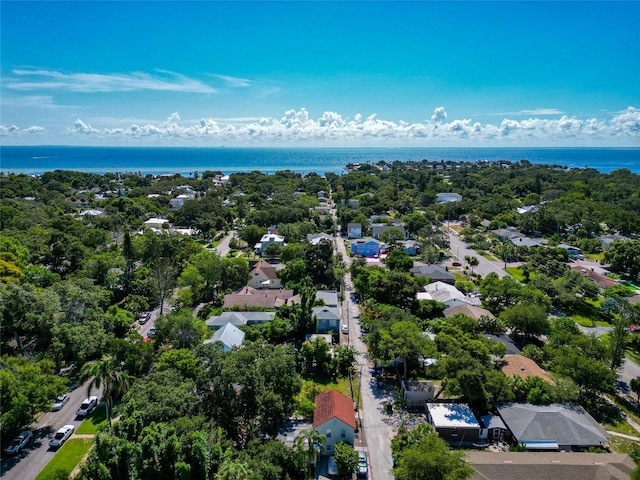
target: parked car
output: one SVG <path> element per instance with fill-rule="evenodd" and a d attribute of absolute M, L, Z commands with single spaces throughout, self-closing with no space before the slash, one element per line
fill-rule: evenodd
<path fill-rule="evenodd" d="M 76 415 L 83 417 L 90 414 L 96 407 L 98 403 L 98 396 L 91 396 L 83 401 L 81 405 L 76 412 Z"/>
<path fill-rule="evenodd" d="M 328 466 L 327 473 L 330 475 L 338 475 L 338 469 L 337 464 L 334 457 L 332 456 L 331 456 L 328 461 Z"/>
<path fill-rule="evenodd" d="M 148 335 L 149 337 L 153 337 L 156 332 L 156 329 L 155 328 L 151 328 L 150 330 L 149 328 Z"/>
<path fill-rule="evenodd" d="M 56 431 L 53 437 L 49 442 L 49 446 L 56 448 L 62 446 L 67 439 L 72 435 L 75 428 L 73 425 L 65 425 Z"/>
<path fill-rule="evenodd" d="M 144 325 L 145 324 L 149 321 L 150 317 L 150 313 L 147 313 L 143 314 L 139 317 L 138 322 L 140 325 Z"/>
<path fill-rule="evenodd" d="M 368 475 L 368 465 L 367 456 L 366 452 L 362 451 L 357 452 L 359 456 L 358 465 L 358 476 L 363 477 L 367 477 Z"/>
<path fill-rule="evenodd" d="M 344 334 L 348 334 L 349 330 L 349 329 L 347 324 L 343 324 L 341 327 L 341 332 Z"/>
<path fill-rule="evenodd" d="M 70 399 L 70 395 L 66 392 L 65 394 L 58 396 L 52 407 L 51 411 L 58 411 L 62 409 L 62 407 L 68 403 Z"/>
<path fill-rule="evenodd" d="M 15 455 L 21 452 L 28 444 L 32 442 L 34 437 L 32 431 L 26 430 L 17 435 L 11 443 L 6 449 L 6 453 L 10 455 Z"/>
<path fill-rule="evenodd" d="M 640 332 L 640 325 L 631 325 L 629 328 L 630 333 L 636 333 Z"/>

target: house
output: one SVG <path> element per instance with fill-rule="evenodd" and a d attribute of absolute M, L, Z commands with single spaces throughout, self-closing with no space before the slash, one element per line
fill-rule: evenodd
<path fill-rule="evenodd" d="M 433 264 L 424 264 L 416 262 L 410 272 L 415 277 L 423 277 L 431 279 L 432 282 L 442 282 L 453 285 L 455 282 L 455 277 L 442 266 Z"/>
<path fill-rule="evenodd" d="M 434 300 L 445 304 L 448 308 L 464 304 L 479 305 L 481 301 L 476 297 L 469 297 L 465 295 L 454 286 L 443 282 L 435 282 L 424 286 L 424 292 L 420 292 L 416 295 L 418 300 Z"/>
<path fill-rule="evenodd" d="M 505 354 L 520 354 L 521 350 L 519 349 L 508 335 L 504 334 L 498 335 L 488 334 L 484 334 L 483 337 L 494 342 L 498 343 L 502 343 L 506 348 Z"/>
<path fill-rule="evenodd" d="M 345 203 L 352 209 L 356 209 L 358 208 L 360 204 L 360 200 L 356 199 L 350 199 Z"/>
<path fill-rule="evenodd" d="M 351 242 L 350 249 L 352 256 L 362 256 L 370 258 L 377 257 L 380 255 L 381 242 L 373 238 L 365 237 L 367 238 L 361 238 Z"/>
<path fill-rule="evenodd" d="M 412 381 L 404 380 L 402 383 L 403 398 L 408 408 L 424 410 L 426 401 L 434 398 L 435 392 L 435 388 L 433 383 L 429 381 Z"/>
<path fill-rule="evenodd" d="M 459 202 L 463 199 L 461 195 L 457 193 L 448 192 L 444 192 L 442 193 L 438 193 L 436 199 L 436 203 L 448 203 Z"/>
<path fill-rule="evenodd" d="M 519 214 L 523 214 L 531 212 L 533 213 L 537 211 L 539 206 L 535 205 L 526 205 L 528 206 L 524 206 L 516 208 L 517 213 Z"/>
<path fill-rule="evenodd" d="M 473 319 L 478 320 L 482 317 L 494 318 L 494 315 L 490 311 L 480 307 L 472 305 L 466 304 L 462 304 L 456 306 L 445 309 L 443 313 L 444 313 L 445 317 L 449 318 L 459 314 L 461 314 Z"/>
<path fill-rule="evenodd" d="M 185 201 L 194 199 L 196 195 L 192 194 L 182 194 L 170 199 L 169 202 L 173 209 L 178 209 L 183 206 Z"/>
<path fill-rule="evenodd" d="M 405 240 L 407 241 L 403 241 L 399 242 L 400 244 L 408 255 L 413 256 L 420 254 L 422 251 L 421 247 L 419 243 L 412 240 Z"/>
<path fill-rule="evenodd" d="M 524 236 L 520 236 L 516 237 L 513 237 L 508 240 L 515 246 L 520 246 L 530 248 L 536 248 L 541 246 L 545 244 L 545 242 Z"/>
<path fill-rule="evenodd" d="M 459 446 L 471 444 L 479 439 L 480 431 L 480 425 L 474 414 L 468 404 L 455 403 L 427 403 L 427 420 L 431 423 L 438 434 L 449 444 Z"/>
<path fill-rule="evenodd" d="M 571 269 L 581 273 L 584 277 L 588 278 L 593 281 L 602 289 L 610 288 L 619 285 L 619 282 L 606 276 L 596 272 L 594 268 L 586 268 L 579 266 L 575 266 Z"/>
<path fill-rule="evenodd" d="M 318 290 L 316 293 L 316 299 L 317 301 L 321 300 L 325 306 L 330 307 L 338 307 L 338 293 L 334 290 Z"/>
<path fill-rule="evenodd" d="M 360 223 L 348 223 L 347 226 L 347 238 L 350 239 L 358 239 L 362 237 L 362 224 Z"/>
<path fill-rule="evenodd" d="M 104 215 L 104 212 L 100 210 L 94 209 L 87 209 L 89 210 L 85 210 L 80 213 L 80 216 L 84 217 L 85 216 L 100 216 Z"/>
<path fill-rule="evenodd" d="M 168 219 L 155 217 L 149 219 L 143 223 L 144 228 L 149 229 L 157 233 L 161 232 L 163 228 L 166 228 L 170 226 Z"/>
<path fill-rule="evenodd" d="M 230 351 L 235 347 L 240 347 L 244 341 L 245 333 L 237 327 L 230 323 L 226 323 L 222 328 L 217 330 L 212 337 L 204 341 L 204 344 L 209 344 L 217 342 L 221 342 L 224 351 Z"/>
<path fill-rule="evenodd" d="M 524 444 L 527 450 L 564 451 L 582 451 L 594 447 L 602 447 L 604 443 L 608 442 L 610 437 L 594 419 L 581 406 L 566 404 L 536 405 L 511 403 L 497 406 L 498 413 L 509 430 L 509 436 L 512 441 L 519 444 Z"/>
<path fill-rule="evenodd" d="M 325 233 L 319 233 L 315 234 L 307 234 L 306 238 L 308 243 L 312 245 L 317 245 L 322 242 L 330 242 L 332 245 L 335 239 L 332 235 Z"/>
<path fill-rule="evenodd" d="M 335 390 L 328 390 L 315 396 L 315 404 L 316 408 L 314 413 L 313 428 L 325 437 L 325 453 L 331 455 L 334 451 L 334 445 L 341 441 L 353 445 L 356 426 L 354 404 L 352 400 L 344 395 Z"/>
<path fill-rule="evenodd" d="M 277 267 L 265 261 L 259 261 L 252 269 L 249 274 L 249 278 L 248 285 L 256 289 L 281 289 L 282 285 L 280 280 L 277 275 Z"/>
<path fill-rule="evenodd" d="M 524 378 L 535 376 L 543 379 L 543 380 L 551 385 L 555 384 L 551 375 L 549 374 L 535 362 L 529 358 L 519 354 L 510 354 L 505 356 L 498 362 L 498 366 L 504 374 L 508 377 L 515 375 Z"/>
<path fill-rule="evenodd" d="M 496 238 L 502 242 L 506 242 L 516 238 L 525 236 L 520 232 L 515 229 L 511 228 L 504 229 L 497 229 L 492 231 L 492 233 Z"/>
<path fill-rule="evenodd" d="M 320 205 L 312 208 L 312 211 L 318 212 L 318 214 L 323 215 L 327 215 L 331 214 L 330 207 L 326 205 Z M 324 200 L 323 198 L 321 201 Z"/>
<path fill-rule="evenodd" d="M 580 248 L 570 245 L 563 243 L 557 244 L 557 248 L 561 248 L 567 250 L 568 257 L 574 259 L 578 258 L 582 255 L 582 251 Z"/>
<path fill-rule="evenodd" d="M 321 333 L 332 331 L 336 333 L 339 331 L 340 323 L 340 314 L 337 307 L 323 306 L 321 307 L 313 307 L 313 314 L 316 316 L 317 322 L 316 332 Z"/>
<path fill-rule="evenodd" d="M 294 295 L 293 290 L 285 289 L 256 289 L 247 285 L 234 293 L 225 295 L 223 303 L 223 308 L 229 309 L 234 307 L 238 307 L 244 309 L 251 307 L 262 307 L 272 309 L 278 308 L 285 304 L 300 304 L 300 295 Z"/>
<path fill-rule="evenodd" d="M 270 244 L 274 243 L 282 247 L 286 245 L 283 237 L 274 233 L 268 233 L 263 235 L 260 241 L 254 247 L 255 253 L 261 256 L 265 248 Z"/>
<path fill-rule="evenodd" d="M 208 328 L 212 330 L 217 330 L 228 323 L 230 323 L 235 326 L 262 324 L 272 321 L 275 315 L 275 312 L 243 312 L 230 311 L 226 312 L 222 312 L 221 315 L 209 317 L 205 322 Z"/>
<path fill-rule="evenodd" d="M 406 238 L 406 234 L 405 229 L 403 225 L 392 225 L 380 223 L 376 223 L 371 225 L 372 233 L 372 237 L 376 239 L 380 239 L 380 234 L 388 230 L 396 230 L 401 233 L 403 238 Z"/>
<path fill-rule="evenodd" d="M 317 198 L 320 199 L 327 199 L 326 192 L 325 192 L 321 190 L 317 194 Z"/>
<path fill-rule="evenodd" d="M 481 423 L 480 438 L 489 442 L 502 442 L 508 429 L 500 417 L 497 415 L 490 414 L 480 417 Z"/>
<path fill-rule="evenodd" d="M 635 463 L 629 455 L 623 454 L 606 453 L 571 455 L 560 452 L 508 452 L 466 451 L 466 460 L 475 471 L 470 480 L 530 480 L 534 478 L 538 480 L 625 480 L 630 478 L 632 472 L 635 467 Z"/>

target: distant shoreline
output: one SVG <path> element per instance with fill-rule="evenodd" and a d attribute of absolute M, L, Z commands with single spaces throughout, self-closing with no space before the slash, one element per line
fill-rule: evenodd
<path fill-rule="evenodd" d="M 321 174 L 330 172 L 338 174 L 345 172 L 345 166 L 350 163 L 372 163 L 402 161 L 452 161 L 456 162 L 501 161 L 515 162 L 525 159 L 534 164 L 556 165 L 568 168 L 593 168 L 603 173 L 624 168 L 640 175 L 640 148 L 632 147 L 557 147 L 530 148 L 526 147 L 452 147 L 448 148 L 430 147 L 311 147 L 307 148 L 289 147 L 280 148 L 262 147 L 160 147 L 2 146 L 0 150 L 0 172 L 18 174 L 41 174 L 47 171 L 68 170 L 100 174 L 122 172 L 138 172 L 144 174 L 177 174 L 189 176 L 196 172 L 211 171 L 220 171 L 226 174 L 258 170 L 265 173 L 288 170 L 303 174 L 314 172 Z"/>

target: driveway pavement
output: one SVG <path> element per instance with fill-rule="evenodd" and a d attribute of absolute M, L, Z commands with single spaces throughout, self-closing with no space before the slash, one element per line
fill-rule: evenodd
<path fill-rule="evenodd" d="M 474 266 L 474 273 L 480 274 L 483 277 L 491 273 L 496 273 L 501 279 L 509 274 L 503 269 L 504 265 L 504 262 L 494 262 L 487 259 L 478 252 L 468 247 L 466 243 L 457 236 L 453 230 L 449 230 L 450 250 L 462 264 L 466 256 L 473 256 L 477 258 L 479 262 L 478 266 Z"/>

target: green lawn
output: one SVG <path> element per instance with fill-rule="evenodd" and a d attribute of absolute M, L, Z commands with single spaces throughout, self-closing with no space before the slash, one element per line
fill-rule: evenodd
<path fill-rule="evenodd" d="M 65 443 L 35 479 L 37 480 L 47 480 L 52 477 L 56 472 L 63 471 L 70 474 L 80 461 L 84 457 L 91 447 L 94 440 L 83 438 L 76 439 L 72 438 Z"/>
<path fill-rule="evenodd" d="M 83 421 L 76 431 L 77 434 L 97 434 L 100 427 L 107 425 L 106 410 L 105 405 L 101 405 L 95 409 L 93 413 Z"/>
<path fill-rule="evenodd" d="M 479 252 L 482 256 L 488 260 L 493 262 L 498 261 L 498 259 L 490 254 L 486 252 Z"/>
<path fill-rule="evenodd" d="M 586 316 L 579 314 L 570 314 L 570 318 L 580 325 L 584 327 L 591 328 L 595 326 L 610 326 L 609 323 L 601 320 L 597 317 L 591 316 Z"/>
<path fill-rule="evenodd" d="M 524 275 L 521 267 L 507 267 L 506 270 L 513 277 L 517 280 L 521 282 L 525 282 L 525 277 Z"/>

